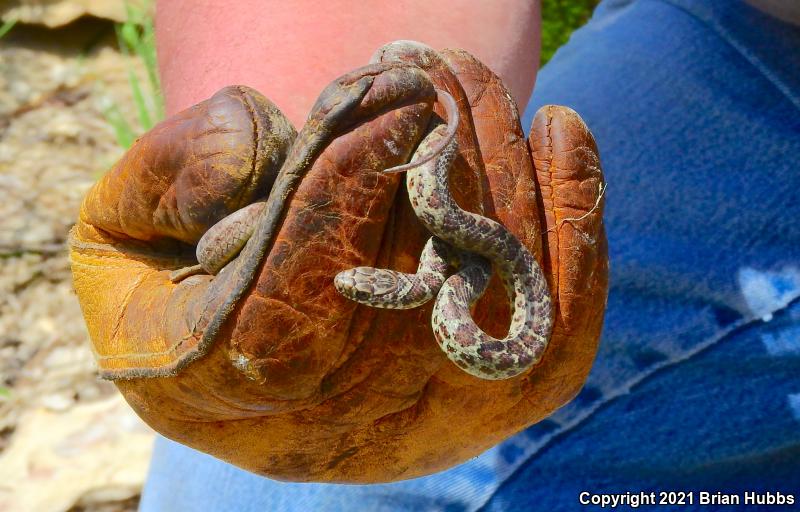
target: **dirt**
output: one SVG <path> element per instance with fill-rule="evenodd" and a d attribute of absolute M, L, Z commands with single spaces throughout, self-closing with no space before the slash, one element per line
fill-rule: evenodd
<path fill-rule="evenodd" d="M 129 64 L 144 78 L 142 66 L 116 50 L 113 22 L 85 17 L 58 29 L 18 24 L 0 42 L 0 258 L 0 511 L 114 511 L 135 510 L 147 467 L 154 434 L 129 409 L 111 383 L 99 379 L 78 302 L 73 291 L 65 242 L 85 192 L 123 153 L 103 112 L 114 103 L 128 120 L 135 120 L 135 109 L 127 76 Z"/>

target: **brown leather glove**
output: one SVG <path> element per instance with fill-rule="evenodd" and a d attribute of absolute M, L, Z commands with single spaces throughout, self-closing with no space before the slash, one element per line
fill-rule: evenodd
<path fill-rule="evenodd" d="M 454 49 L 438 52 L 406 42 L 382 47 L 371 64 L 334 81 L 322 94 L 299 136 L 271 102 L 247 87 L 229 87 L 152 129 L 88 192 L 70 240 L 74 281 L 103 377 L 112 379 L 139 416 L 163 435 L 262 475 L 283 480 L 362 483 L 390 481 L 425 475 L 460 463 L 545 417 L 574 397 L 584 382 L 596 351 L 607 294 L 607 247 L 602 222 L 602 179 L 595 143 L 579 116 L 565 107 L 549 106 L 537 112 L 529 142 L 524 139 L 515 105 L 499 79 L 469 54 Z M 415 272 L 421 248 L 430 236 L 412 212 L 400 176 L 378 172 L 407 161 L 438 109 L 434 87 L 448 91 L 458 102 L 461 120 L 458 136 L 460 154 L 451 177 L 451 189 L 462 207 L 502 222 L 538 257 L 548 278 L 556 313 L 554 333 L 541 363 L 522 376 L 502 381 L 483 381 L 461 371 L 447 359 L 434 340 L 430 326 L 431 304 L 407 311 L 379 310 L 355 304 L 337 293 L 331 281 L 339 271 L 364 265 Z M 291 181 L 295 175 L 298 185 L 272 200 L 281 213 L 274 229 L 262 220 L 242 253 L 217 276 L 197 275 L 173 284 L 169 271 L 192 264 L 193 244 L 219 219 Z M 489 334 L 503 337 L 510 317 L 505 290 L 495 278 L 473 314 L 478 324 Z"/>

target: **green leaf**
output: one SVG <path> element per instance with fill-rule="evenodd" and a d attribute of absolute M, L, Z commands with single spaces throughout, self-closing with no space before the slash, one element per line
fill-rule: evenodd
<path fill-rule="evenodd" d="M 136 137 L 134 132 L 130 125 L 124 117 L 116 104 L 112 103 L 102 111 L 107 121 L 113 128 L 117 142 L 121 147 L 126 149 L 131 146 Z"/>
<path fill-rule="evenodd" d="M 18 20 L 13 18 L 6 21 L 1 25 L 0 26 L 0 39 L 4 36 L 15 26 L 18 21 Z"/>
<path fill-rule="evenodd" d="M 137 108 L 137 111 L 140 124 L 145 131 L 153 127 L 153 123 L 150 114 L 148 105 L 140 87 L 138 78 L 132 68 L 129 67 L 128 72 L 129 83 L 131 87 L 135 104 Z"/>
<path fill-rule="evenodd" d="M 143 10 L 139 10 L 126 3 L 127 12 L 129 20 L 115 26 L 119 49 L 130 59 L 138 58 L 143 61 L 147 73 L 149 88 L 149 97 L 145 95 L 140 79 L 137 75 L 132 64 L 128 64 L 127 69 L 128 79 L 135 105 L 140 126 L 145 130 L 151 129 L 164 115 L 163 101 L 160 91 L 160 82 L 158 78 L 153 23 Z M 117 130 L 118 133 L 123 133 L 123 139 L 128 140 L 127 129 Z M 129 129 L 130 124 L 119 116 L 123 120 Z"/>
<path fill-rule="evenodd" d="M 135 51 L 140 43 L 139 28 L 131 22 L 124 22 L 119 28 L 119 33 L 128 51 Z"/>

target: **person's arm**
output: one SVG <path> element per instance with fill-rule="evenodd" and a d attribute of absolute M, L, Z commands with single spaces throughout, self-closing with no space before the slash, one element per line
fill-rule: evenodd
<path fill-rule="evenodd" d="M 525 107 L 533 87 L 539 59 L 540 0 L 497 0 L 490 2 L 475 2 L 471 0 L 412 0 L 392 2 L 367 2 L 351 0 L 294 0 L 290 2 L 263 0 L 241 0 L 234 2 L 219 2 L 208 0 L 159 0 L 157 4 L 156 29 L 160 71 L 168 115 L 181 110 L 210 96 L 223 86 L 234 84 L 251 86 L 270 98 L 296 126 L 300 127 L 320 91 L 332 80 L 344 73 L 368 63 L 373 52 L 385 43 L 400 39 L 417 40 L 437 49 L 461 48 L 475 55 L 503 79 L 521 110 Z"/>

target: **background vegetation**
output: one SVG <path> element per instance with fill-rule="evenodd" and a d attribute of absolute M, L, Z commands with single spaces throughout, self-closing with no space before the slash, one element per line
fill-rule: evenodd
<path fill-rule="evenodd" d="M 600 0 L 542 0 L 542 41 L 541 62 L 542 66 L 548 61 L 559 47 L 566 43 L 573 31 L 583 25 L 590 18 L 593 11 Z"/>
<path fill-rule="evenodd" d="M 153 11 L 148 6 L 138 7 L 128 4 L 127 9 L 128 19 L 123 23 L 116 24 L 115 28 L 119 49 L 129 59 L 141 59 L 147 75 L 144 79 L 137 74 L 133 66 L 129 63 L 127 72 L 132 94 L 136 107 L 138 122 L 143 131 L 147 131 L 164 117 L 163 99 L 161 95 L 157 66 L 153 21 L 149 13 Z M 123 116 L 116 104 L 112 102 L 104 113 L 114 130 L 118 143 L 124 148 L 129 148 L 137 136 L 132 123 Z"/>

